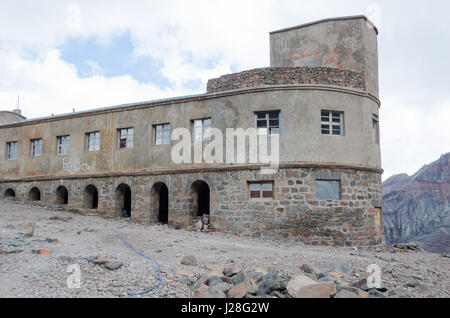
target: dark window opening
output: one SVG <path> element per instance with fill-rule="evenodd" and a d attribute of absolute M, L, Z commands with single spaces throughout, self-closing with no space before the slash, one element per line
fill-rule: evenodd
<path fill-rule="evenodd" d="M 36 187 L 34 187 L 30 190 L 29 195 L 29 200 L 32 201 L 40 201 L 41 199 L 41 194 L 40 190 Z"/>
<path fill-rule="evenodd" d="M 96 187 L 92 185 L 90 185 L 86 187 L 84 198 L 85 206 L 86 209 L 97 209 L 98 207 L 98 191 Z"/>
<path fill-rule="evenodd" d="M 210 215 L 210 190 L 208 184 L 203 181 L 199 180 L 194 182 L 191 188 L 191 193 L 193 200 L 193 208 L 192 212 L 194 217 L 206 215 Z"/>
<path fill-rule="evenodd" d="M 163 184 L 159 192 L 159 222 L 163 224 L 167 224 L 168 222 L 168 190 L 167 186 Z"/>
<path fill-rule="evenodd" d="M 120 210 L 120 215 L 123 217 L 131 217 L 131 207 L 132 203 L 131 194 L 131 190 L 129 186 L 125 184 L 121 184 L 117 189 L 116 193 L 117 193 L 118 197 L 118 201 Z"/>
<path fill-rule="evenodd" d="M 67 188 L 63 186 L 59 186 L 56 191 L 56 204 L 63 205 L 67 205 L 68 203 L 68 192 Z"/>
<path fill-rule="evenodd" d="M 16 196 L 15 191 L 12 189 L 7 189 L 5 193 L 5 197 L 8 198 L 15 198 Z"/>
<path fill-rule="evenodd" d="M 209 188 L 207 184 L 203 182 L 200 186 L 198 192 L 198 216 L 201 216 L 206 214 L 209 215 L 210 213 L 210 192 Z"/>

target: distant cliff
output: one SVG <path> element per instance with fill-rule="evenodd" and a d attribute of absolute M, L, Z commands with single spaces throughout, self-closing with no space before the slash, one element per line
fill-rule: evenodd
<path fill-rule="evenodd" d="M 415 241 L 425 249 L 432 252 L 445 253 L 450 253 L 450 166 L 449 162 L 450 153 L 441 156 L 439 160 L 423 167 L 412 176 L 404 174 L 394 175 L 383 183 L 383 214 L 386 244 L 401 243 Z"/>

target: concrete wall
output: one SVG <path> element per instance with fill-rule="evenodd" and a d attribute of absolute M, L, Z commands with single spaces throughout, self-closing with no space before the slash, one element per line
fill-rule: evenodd
<path fill-rule="evenodd" d="M 332 67 L 362 72 L 366 74 L 366 86 L 369 93 L 378 97 L 379 90 L 378 83 L 378 63 L 377 40 L 377 30 L 363 15 L 354 17 L 327 19 L 277 31 L 270 32 L 270 58 L 272 67 L 285 66 Z"/>
<path fill-rule="evenodd" d="M 168 102 L 163 105 L 156 103 L 137 108 L 113 109 L 81 115 L 75 114 L 60 118 L 51 118 L 9 125 L 0 126 L 0 179 L 14 179 L 27 177 L 50 176 L 58 177 L 62 176 L 146 170 L 151 169 L 176 169 L 199 168 L 207 164 L 174 164 L 171 159 L 171 148 L 175 144 L 158 146 L 154 145 L 153 124 L 170 123 L 172 130 L 179 127 L 191 128 L 193 119 L 208 117 L 212 117 L 212 126 L 221 129 L 225 134 L 226 128 L 246 128 L 254 127 L 254 111 L 281 110 L 280 163 L 322 163 L 364 166 L 381 168 L 379 145 L 372 141 L 372 114 L 378 115 L 379 106 L 376 101 L 359 92 L 334 89 L 321 89 L 317 87 L 273 87 L 265 89 L 253 89 L 243 92 L 225 93 L 192 98 L 181 102 Z M 330 136 L 321 134 L 321 109 L 340 111 L 344 111 L 344 136 Z M 118 129 L 134 127 L 134 149 L 118 149 Z M 101 144 L 99 152 L 86 152 L 86 132 L 101 131 Z M 70 154 L 62 156 L 57 154 L 57 136 L 71 135 Z M 43 157 L 30 158 L 30 139 L 43 138 Z M 18 160 L 6 160 L 6 145 L 12 141 L 18 141 Z M 63 164 L 69 165 L 69 169 L 63 170 Z"/>

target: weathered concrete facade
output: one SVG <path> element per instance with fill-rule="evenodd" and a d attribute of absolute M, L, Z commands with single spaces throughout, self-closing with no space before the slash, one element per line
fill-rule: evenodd
<path fill-rule="evenodd" d="M 291 65 L 247 73 L 247 75 L 229 75 L 209 82 L 207 94 L 119 106 L 0 125 L 0 180 L 0 195 L 41 204 L 57 204 L 109 217 L 120 216 L 126 209 L 134 220 L 148 224 L 160 222 L 163 209 L 167 215 L 169 225 L 181 228 L 190 225 L 194 217 L 204 212 L 210 215 L 211 227 L 216 230 L 257 236 L 266 235 L 297 237 L 311 244 L 342 245 L 373 245 L 383 243 L 381 216 L 381 170 L 380 147 L 374 135 L 374 118 L 378 119 L 379 102 L 377 89 L 370 91 L 375 86 L 368 82 L 368 68 L 351 69 L 304 63 L 301 67 Z M 211 126 L 225 132 L 227 128 L 255 128 L 255 113 L 277 111 L 280 128 L 280 168 L 274 175 L 260 174 L 260 164 L 192 163 L 175 164 L 171 158 L 171 151 L 176 141 L 165 144 L 155 144 L 155 125 L 170 124 L 170 131 L 182 126 L 192 131 L 194 119 L 211 118 Z M 369 29 L 364 16 L 331 20 L 335 24 L 361 23 L 357 27 L 367 27 L 362 33 L 373 34 L 367 39 L 359 33 L 350 41 L 354 33 L 344 34 L 343 47 L 348 42 L 366 41 L 376 48 L 376 29 Z M 285 33 L 285 38 L 272 45 L 271 57 L 289 47 L 297 32 L 313 30 L 321 26 L 327 30 L 330 20 L 275 33 L 279 37 Z M 326 135 L 321 132 L 321 114 L 324 110 L 342 114 L 339 135 Z M 326 180 L 339 182 L 339 200 L 318 200 L 316 182 Z M 250 195 L 250 184 L 266 182 L 274 185 L 269 197 L 255 198 Z M 119 129 L 134 128 L 134 147 L 121 149 L 118 137 Z M 99 132 L 99 151 L 87 151 L 87 133 Z M 30 141 L 42 138 L 42 154 L 36 157 L 30 157 Z M 60 136 L 70 136 L 70 152 L 59 155 L 58 146 Z M 12 142 L 17 143 L 17 158 L 8 158 L 8 148 Z M 347 28 L 343 27 L 335 32 L 347 32 Z"/>

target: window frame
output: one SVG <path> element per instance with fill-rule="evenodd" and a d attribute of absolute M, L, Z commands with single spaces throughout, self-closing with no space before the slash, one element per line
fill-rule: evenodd
<path fill-rule="evenodd" d="M 345 127 L 344 122 L 345 118 L 344 111 L 330 110 L 321 110 L 320 119 L 320 123 L 321 135 L 337 137 L 341 136 L 345 136 Z M 337 116 L 334 115 L 339 115 L 339 123 L 336 122 Z M 333 133 L 339 129 L 340 133 L 338 134 Z M 324 118 L 328 118 L 328 120 L 324 120 Z M 328 114 L 324 116 L 324 113 Z M 334 128 L 338 126 L 340 128 Z M 324 132 L 328 130 L 328 133 Z"/>
<path fill-rule="evenodd" d="M 43 153 L 43 142 L 42 138 L 36 138 L 30 140 L 30 156 L 31 158 L 35 158 L 42 157 Z M 37 145 L 39 147 L 36 147 L 36 143 Z M 39 151 L 39 152 L 37 151 L 38 149 Z"/>
<path fill-rule="evenodd" d="M 57 136 L 57 154 L 61 156 L 69 155 L 70 153 L 70 145 L 71 139 L 70 135 L 60 135 L 62 136 Z M 64 153 L 60 151 L 64 149 Z M 61 141 L 65 140 L 64 141 L 64 142 Z"/>
<path fill-rule="evenodd" d="M 342 199 L 342 183 L 340 179 L 315 179 L 314 189 L 315 193 L 314 193 L 316 202 L 317 201 L 341 201 Z M 339 186 L 339 198 L 337 199 L 326 199 L 318 198 L 317 193 L 317 182 L 338 182 Z"/>
<path fill-rule="evenodd" d="M 212 118 L 210 117 L 206 117 L 204 118 L 200 118 L 191 120 L 192 125 L 192 129 L 193 135 L 192 133 L 193 142 L 202 142 L 211 141 L 212 139 L 211 131 L 212 125 Z M 198 136 L 196 129 L 200 127 L 195 126 L 197 122 L 201 122 L 201 140 L 197 140 L 197 136 Z M 204 123 L 206 122 L 204 121 L 209 121 L 209 127 L 205 127 Z M 209 134 L 205 133 L 208 128 L 209 130 Z M 207 137 L 204 136 L 206 135 Z"/>
<path fill-rule="evenodd" d="M 249 181 L 248 184 L 248 199 L 251 200 L 274 200 L 275 198 L 275 185 L 273 180 L 271 181 Z M 251 187 L 255 185 L 259 185 L 259 196 L 257 197 L 253 197 L 251 193 L 256 191 L 252 191 Z M 264 185 L 271 185 L 271 191 L 268 191 L 263 189 Z M 264 196 L 264 192 L 271 192 L 271 196 Z"/>
<path fill-rule="evenodd" d="M 129 127 L 127 128 L 121 128 L 117 129 L 118 135 L 118 149 L 121 150 L 130 149 L 134 148 L 134 127 Z M 126 147 L 123 147 L 121 146 L 122 138 L 122 131 L 126 131 L 125 146 Z M 132 133 L 130 134 L 130 131 L 132 131 Z M 130 138 L 130 136 L 131 134 L 132 138 Z"/>
<path fill-rule="evenodd" d="M 267 129 L 266 130 L 268 136 L 273 135 L 281 135 L 281 130 L 282 125 L 281 120 L 281 110 L 271 110 L 267 111 L 255 111 L 254 114 L 254 126 L 255 128 L 258 132 L 263 129 Z M 266 123 L 266 127 L 259 128 L 258 125 L 258 121 L 263 121 L 263 119 Z M 269 125 L 271 120 L 278 120 L 278 127 L 274 125 L 273 126 Z M 270 114 L 271 114 L 276 112 L 278 116 L 277 119 L 270 118 Z M 258 118 L 259 115 L 265 115 L 265 118 Z M 278 129 L 278 132 L 272 132 L 272 129 Z"/>
<path fill-rule="evenodd" d="M 7 142 L 6 154 L 7 160 L 17 160 L 18 158 L 18 141 L 10 141 L 12 142 Z M 15 145 L 15 153 L 14 151 L 15 156 L 14 157 L 10 157 L 11 151 L 11 145 Z"/>
<path fill-rule="evenodd" d="M 169 121 L 168 123 L 154 124 L 153 127 L 153 144 L 157 146 L 171 145 L 171 125 Z M 161 127 L 161 141 L 162 142 L 158 143 L 158 137 L 157 130 L 158 132 L 158 127 Z M 168 136 L 166 136 L 165 131 L 165 127 L 168 126 Z"/>
<path fill-rule="evenodd" d="M 100 150 L 101 139 L 101 135 L 100 131 L 93 131 L 91 132 L 87 132 L 86 135 L 86 146 L 85 148 L 87 152 L 99 152 Z M 93 135 L 94 144 L 93 142 L 94 149 L 91 150 L 90 147 L 91 143 L 90 142 L 91 135 Z M 98 139 L 97 137 L 98 134 Z"/>
<path fill-rule="evenodd" d="M 379 118 L 376 114 L 372 114 L 372 139 L 375 144 L 379 145 L 380 143 L 380 131 L 379 122 Z"/>

